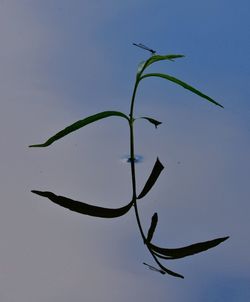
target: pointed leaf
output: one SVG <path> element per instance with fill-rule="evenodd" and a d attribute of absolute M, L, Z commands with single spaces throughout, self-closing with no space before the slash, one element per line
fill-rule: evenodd
<path fill-rule="evenodd" d="M 152 171 L 142 191 L 137 198 L 140 199 L 146 195 L 150 190 L 153 186 L 158 178 L 160 174 L 164 168 L 164 167 L 161 163 L 158 158 L 157 159 L 154 166 Z"/>
<path fill-rule="evenodd" d="M 137 69 L 137 78 L 139 78 L 139 77 L 144 70 L 146 66 L 147 61 L 141 61 L 138 66 Z"/>
<path fill-rule="evenodd" d="M 148 117 L 140 117 L 140 119 L 146 119 L 147 120 L 155 126 L 156 129 L 158 125 L 162 124 L 162 122 L 160 122 L 152 118 Z"/>
<path fill-rule="evenodd" d="M 184 276 L 178 273 L 172 271 L 167 268 L 160 263 L 158 263 L 159 267 L 168 274 L 172 276 L 184 279 Z"/>
<path fill-rule="evenodd" d="M 132 206 L 133 202 L 131 201 L 130 203 L 123 207 L 114 209 L 106 208 L 90 205 L 85 203 L 73 200 L 70 199 L 62 196 L 58 196 L 51 192 L 46 191 L 42 191 L 32 190 L 31 192 L 41 196 L 46 197 L 49 199 L 53 202 L 72 211 L 82 214 L 98 217 L 105 218 L 113 218 L 121 216 L 125 214 L 129 211 Z"/>
<path fill-rule="evenodd" d="M 121 112 L 115 111 L 105 111 L 88 117 L 78 121 L 74 123 L 62 130 L 57 133 L 53 136 L 48 139 L 45 143 L 32 145 L 28 146 L 30 147 L 46 147 L 50 145 L 57 140 L 58 140 L 67 135 L 91 123 L 98 121 L 98 120 L 112 116 L 117 116 L 122 117 L 128 120 L 129 122 L 129 118 L 126 115 Z"/>
<path fill-rule="evenodd" d="M 218 106 L 224 108 L 223 106 L 208 96 L 204 94 L 198 90 L 184 82 L 172 76 L 166 74 L 156 73 L 149 73 L 151 74 L 146 74 L 141 77 L 140 80 L 141 80 L 148 77 L 159 77 L 175 83 L 192 92 L 201 97 Z"/>
<path fill-rule="evenodd" d="M 147 236 L 147 243 L 150 243 L 153 237 L 153 235 L 155 231 L 158 221 L 158 217 L 157 213 L 153 213 L 155 214 L 152 216 L 150 228 L 149 228 Z"/>
<path fill-rule="evenodd" d="M 219 238 L 212 240 L 198 243 L 190 245 L 185 247 L 179 248 L 162 248 L 157 246 L 150 243 L 149 242 L 148 246 L 152 251 L 157 253 L 157 256 L 164 256 L 161 258 L 168 259 L 176 259 L 181 258 L 199 253 L 200 253 L 214 247 L 218 245 L 229 238 L 228 235 L 227 237 Z"/>
<path fill-rule="evenodd" d="M 152 270 L 160 273 L 163 274 L 167 273 L 168 274 L 172 276 L 177 277 L 184 279 L 184 276 L 183 276 L 168 269 L 166 267 L 159 263 L 158 264 L 161 269 L 157 269 L 157 268 L 148 264 L 144 262 L 143 264 L 147 266 L 148 266 L 148 268 Z"/>
<path fill-rule="evenodd" d="M 164 60 L 168 60 L 172 61 L 177 58 L 181 58 L 185 56 L 184 55 L 176 54 L 171 54 L 169 55 L 154 55 L 149 58 L 146 62 L 146 68 L 152 64 L 156 62 Z"/>
<path fill-rule="evenodd" d="M 185 56 L 183 55 L 178 55 L 180 54 L 174 55 L 176 54 L 172 54 L 168 55 L 152 55 L 148 60 L 140 62 L 138 66 L 137 73 L 137 78 L 138 80 L 140 76 L 147 67 L 156 62 L 164 60 L 168 60 L 172 61 L 177 58 L 181 58 Z"/>
<path fill-rule="evenodd" d="M 142 263 L 149 268 L 151 270 L 158 272 L 162 274 L 166 274 L 166 272 L 155 267 L 148 264 L 144 262 Z"/>

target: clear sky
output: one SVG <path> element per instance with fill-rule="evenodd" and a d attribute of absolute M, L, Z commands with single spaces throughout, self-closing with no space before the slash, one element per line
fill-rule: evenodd
<path fill-rule="evenodd" d="M 250 300 L 250 245 L 249 240 L 250 218 L 250 189 L 249 182 L 250 160 L 250 88 L 250 44 L 249 35 L 250 5 L 248 0 L 172 1 L 57 0 L 0 0 L 0 135 L 1 139 L 0 176 L 1 191 L 0 216 L 0 301 L 9 302 L 132 301 L 238 302 Z M 202 254 L 166 263 L 167 267 L 184 275 L 184 280 L 158 274 L 147 269 L 142 262 L 154 264 L 140 238 L 133 210 L 125 216 L 112 220 L 98 219 L 71 212 L 31 193 L 32 189 L 47 190 L 75 199 L 107 207 L 120 207 L 131 199 L 130 168 L 120 159 L 129 152 L 129 134 L 126 123 L 116 118 L 107 119 L 79 131 L 44 149 L 29 149 L 28 145 L 38 143 L 75 121 L 100 111 L 111 110 L 128 111 L 137 64 L 149 56 L 146 52 L 133 46 L 132 42 L 143 43 L 157 50 L 159 54 L 182 53 L 185 58 L 156 65 L 152 70 L 163 71 L 179 78 L 198 88 L 224 105 L 225 109 L 214 106 L 185 90 L 162 80 L 148 79 L 140 86 L 136 107 L 136 115 L 149 115 L 163 122 L 158 130 L 142 120 L 136 124 L 136 153 L 143 156 L 144 161 L 137 165 L 138 188 L 142 187 L 158 155 L 165 169 L 153 189 L 139 205 L 144 227 L 148 228 L 153 213 L 158 211 L 159 221 L 154 239 L 157 244 L 169 247 L 176 247 L 227 235 L 231 238 L 219 246 Z"/>

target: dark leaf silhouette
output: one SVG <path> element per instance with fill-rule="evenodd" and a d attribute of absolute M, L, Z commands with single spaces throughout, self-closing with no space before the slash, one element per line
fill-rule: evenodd
<path fill-rule="evenodd" d="M 51 192 L 46 191 L 42 191 L 32 190 L 31 192 L 41 196 L 46 197 L 52 201 L 53 202 L 72 211 L 82 214 L 98 217 L 105 218 L 113 218 L 121 216 L 125 214 L 129 211 L 132 206 L 133 202 L 131 201 L 130 203 L 123 207 L 114 209 L 106 208 L 90 205 L 85 203 L 73 200 L 62 196 L 58 196 Z"/>
<path fill-rule="evenodd" d="M 152 217 L 150 228 L 149 228 L 147 236 L 147 242 L 150 243 L 153 237 L 153 235 L 155 231 L 158 221 L 158 217 L 157 213 L 154 213 L 154 215 Z"/>
<path fill-rule="evenodd" d="M 172 271 L 168 269 L 160 263 L 158 261 L 158 264 L 160 268 L 161 269 L 159 269 L 144 262 L 143 264 L 147 266 L 148 266 L 148 268 L 152 270 L 160 273 L 163 274 L 167 273 L 168 274 L 172 276 L 184 279 L 184 275 L 183 277 L 182 275 Z"/>
<path fill-rule="evenodd" d="M 172 271 L 167 268 L 160 263 L 158 262 L 159 267 L 168 274 L 172 276 L 184 279 L 184 276 L 178 273 Z"/>
<path fill-rule="evenodd" d="M 166 274 L 167 273 L 163 270 L 159 269 L 144 262 L 142 263 L 145 265 L 151 270 L 158 272 L 162 274 Z"/>
<path fill-rule="evenodd" d="M 154 166 L 152 171 L 142 191 L 137 198 L 140 199 L 144 197 L 150 190 L 153 186 L 158 178 L 160 174 L 164 168 L 164 167 L 161 163 L 158 158 L 157 159 Z"/>
<path fill-rule="evenodd" d="M 152 118 L 148 117 L 139 117 L 142 119 L 146 119 L 147 120 L 155 126 L 156 129 L 158 125 L 162 124 L 162 122 L 160 122 Z"/>
<path fill-rule="evenodd" d="M 224 108 L 223 106 L 208 96 L 204 94 L 198 90 L 184 82 L 172 76 L 166 74 L 156 73 L 149 73 L 151 74 L 146 74 L 141 77 L 140 80 L 141 80 L 148 77 L 159 77 L 175 83 L 192 92 L 201 97 L 218 106 Z"/>
<path fill-rule="evenodd" d="M 45 143 L 32 145 L 28 146 L 30 147 L 46 147 L 50 145 L 57 140 L 58 140 L 67 135 L 91 123 L 98 121 L 98 120 L 112 116 L 117 116 L 122 117 L 128 120 L 129 122 L 129 119 L 124 113 L 116 111 L 106 111 L 99 113 L 85 118 L 74 123 L 62 130 L 57 133 L 53 136 L 48 139 Z"/>
<path fill-rule="evenodd" d="M 203 252 L 218 245 L 229 238 L 228 236 L 226 237 L 218 238 L 213 240 L 197 243 L 185 247 L 179 248 L 162 248 L 150 243 L 149 242 L 148 246 L 158 257 L 166 259 L 176 259 L 181 258 Z"/>

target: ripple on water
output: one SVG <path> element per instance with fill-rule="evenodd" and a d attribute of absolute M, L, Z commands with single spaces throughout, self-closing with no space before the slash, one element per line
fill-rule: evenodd
<path fill-rule="evenodd" d="M 122 162 L 126 163 L 130 163 L 131 162 L 130 157 L 129 155 L 125 155 L 121 157 Z M 142 163 L 144 160 L 143 156 L 139 155 L 135 155 L 135 163 Z"/>

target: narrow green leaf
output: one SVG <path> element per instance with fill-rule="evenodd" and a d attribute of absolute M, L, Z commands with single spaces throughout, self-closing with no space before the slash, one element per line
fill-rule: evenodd
<path fill-rule="evenodd" d="M 199 96 L 220 107 L 224 108 L 223 106 L 208 96 L 204 94 L 198 90 L 184 82 L 172 76 L 166 74 L 156 73 L 149 73 L 151 74 L 146 74 L 142 76 L 141 76 L 140 80 L 141 80 L 148 77 L 159 77 L 175 83 L 190 91 Z"/>
<path fill-rule="evenodd" d="M 153 186 L 158 178 L 160 174 L 164 168 L 164 167 L 161 163 L 158 158 L 157 159 L 150 175 L 143 189 L 137 198 L 140 199 L 144 197 L 150 190 Z"/>
<path fill-rule="evenodd" d="M 179 248 L 162 248 L 157 246 L 150 243 L 149 242 L 148 246 L 152 251 L 157 253 L 157 257 L 158 256 L 165 259 L 175 259 L 182 258 L 203 252 L 216 246 L 228 239 L 230 237 L 226 236 L 228 237 L 219 238 L 212 240 L 198 243 L 190 245 L 185 247 Z"/>
<path fill-rule="evenodd" d="M 156 129 L 158 125 L 162 124 L 162 122 L 160 122 L 152 118 L 148 117 L 140 117 L 140 119 L 146 119 L 147 120 L 155 126 Z"/>
<path fill-rule="evenodd" d="M 57 133 L 53 136 L 48 139 L 45 143 L 32 145 L 28 146 L 30 147 L 46 147 L 50 145 L 57 140 L 58 140 L 67 135 L 91 123 L 98 121 L 98 120 L 112 116 L 117 116 L 122 117 L 128 120 L 129 122 L 129 118 L 126 115 L 121 112 L 115 111 L 105 111 L 100 113 L 99 113 L 85 118 L 74 123 L 62 130 Z"/>
<path fill-rule="evenodd" d="M 51 192 L 46 191 L 42 191 L 32 190 L 31 192 L 41 196 L 46 197 L 52 201 L 53 202 L 72 211 L 82 214 L 98 217 L 105 218 L 115 218 L 121 216 L 125 214 L 129 211 L 133 204 L 133 200 L 130 203 L 123 207 L 114 209 L 106 208 L 90 205 L 85 203 L 73 200 L 70 199 L 62 196 L 58 196 Z"/>
<path fill-rule="evenodd" d="M 149 58 L 146 62 L 146 64 L 145 68 L 146 68 L 152 64 L 156 62 L 164 60 L 168 60 L 172 61 L 177 58 L 181 58 L 185 56 L 184 55 L 176 54 L 171 54 L 169 55 L 154 55 Z"/>
<path fill-rule="evenodd" d="M 137 69 L 137 78 L 141 77 L 140 76 L 147 67 L 154 63 L 159 61 L 166 60 L 174 61 L 174 59 L 179 58 L 181 58 L 185 56 L 183 55 L 178 55 L 180 54 L 174 55 L 176 54 L 172 54 L 168 55 L 152 55 L 148 60 L 140 62 Z"/>
<path fill-rule="evenodd" d="M 153 213 L 155 214 L 152 216 L 150 228 L 149 228 L 147 236 L 147 243 L 150 243 L 153 237 L 153 235 L 155 231 L 158 221 L 158 217 L 157 213 Z"/>
<path fill-rule="evenodd" d="M 146 66 L 147 61 L 141 61 L 138 66 L 137 71 L 137 77 L 139 77 L 145 68 Z"/>

